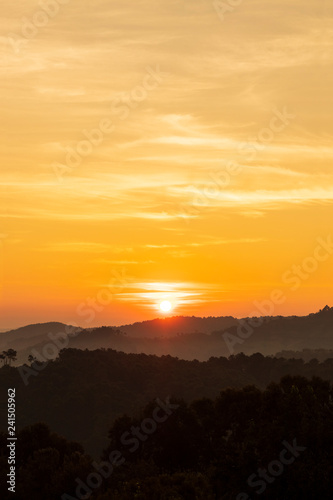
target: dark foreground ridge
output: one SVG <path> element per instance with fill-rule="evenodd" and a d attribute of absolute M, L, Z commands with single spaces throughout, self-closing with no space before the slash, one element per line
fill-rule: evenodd
<path fill-rule="evenodd" d="M 153 398 L 166 398 L 173 395 L 189 401 L 204 397 L 215 398 L 221 390 L 229 387 L 242 388 L 251 383 L 262 390 L 271 382 L 278 382 L 283 375 L 317 376 L 333 382 L 333 358 L 321 363 L 315 360 L 305 363 L 300 359 L 289 359 L 266 357 L 258 353 L 249 357 L 241 354 L 227 358 L 212 357 L 208 362 L 186 361 L 168 356 L 160 357 L 142 354 L 127 354 L 110 350 L 85 351 L 72 349 L 64 349 L 57 360 L 42 364 L 34 364 L 16 368 L 7 365 L 0 369 L 0 389 L 4 395 L 9 387 L 16 387 L 18 405 L 17 414 L 17 423 L 20 428 L 41 421 L 47 423 L 52 430 L 68 438 L 78 441 L 91 453 L 98 455 L 106 443 L 107 432 L 114 419 L 125 413 L 131 415 Z M 3 405 L 0 409 L 0 421 L 3 426 L 6 421 L 6 409 Z"/>
<path fill-rule="evenodd" d="M 178 398 L 164 401 L 154 399 L 130 416 L 122 416 L 109 426 L 107 445 L 99 458 L 94 460 L 85 453 L 82 447 L 50 432 L 49 428 L 41 423 L 26 428 L 18 433 L 17 482 L 15 500 L 58 500 L 93 499 L 98 500 L 246 500 L 260 498 L 274 500 L 330 500 L 333 488 L 333 413 L 331 384 L 318 378 L 308 380 L 302 377 L 286 376 L 279 384 L 272 383 L 264 392 L 250 385 L 240 389 L 226 389 L 215 398 L 198 399 L 190 403 Z M 5 486 L 6 468 L 6 435 L 0 433 L 0 455 L 1 499 L 6 500 L 13 498 L 13 494 L 7 491 Z"/>

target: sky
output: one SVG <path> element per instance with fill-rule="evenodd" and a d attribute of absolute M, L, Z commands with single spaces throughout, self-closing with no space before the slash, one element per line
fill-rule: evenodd
<path fill-rule="evenodd" d="M 273 315 L 307 314 L 332 303 L 333 250 L 331 246 L 333 186 L 332 158 L 333 4 L 327 0 L 225 0 L 143 0 L 139 1 L 36 0 L 3 1 L 0 25 L 1 162 L 0 187 L 1 330 L 43 321 L 61 321 L 82 326 L 117 325 L 165 316 L 158 305 L 167 299 L 173 307 L 167 314 L 209 316 L 231 315 L 242 317 L 266 312 Z"/>

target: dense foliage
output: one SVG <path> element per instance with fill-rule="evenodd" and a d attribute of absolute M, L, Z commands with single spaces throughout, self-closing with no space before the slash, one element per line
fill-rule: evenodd
<path fill-rule="evenodd" d="M 124 413 L 132 415 L 153 398 L 164 398 L 173 395 L 189 402 L 202 397 L 215 398 L 221 390 L 229 387 L 240 388 L 252 384 L 264 390 L 270 382 L 277 382 L 285 375 L 317 376 L 333 382 L 333 359 L 320 363 L 315 360 L 305 363 L 300 359 L 277 359 L 256 354 L 248 357 L 242 354 L 225 358 L 211 358 L 208 362 L 186 361 L 168 356 L 160 357 L 142 354 L 126 354 L 110 350 L 84 351 L 68 349 L 61 352 L 59 359 L 50 362 L 40 371 L 32 370 L 26 374 L 28 385 L 24 385 L 19 368 L 4 366 L 0 369 L 0 389 L 2 394 L 6 394 L 8 387 L 15 387 L 17 394 L 17 420 L 19 428 L 41 421 L 45 422 L 55 432 L 81 443 L 87 451 L 97 457 L 106 445 L 106 436 L 108 430 L 116 418 Z M 6 409 L 4 400 L 0 408 L 0 420 L 2 427 L 6 421 Z"/>
<path fill-rule="evenodd" d="M 247 386 L 241 389 L 226 389 L 215 399 L 204 398 L 188 403 L 181 399 L 171 399 L 172 409 L 165 420 L 159 412 L 159 422 L 153 432 L 147 433 L 147 422 L 154 414 L 157 403 L 154 399 L 135 417 L 123 415 L 115 421 L 109 433 L 109 443 L 100 460 L 94 461 L 86 456 L 80 446 L 51 434 L 42 423 L 20 432 L 17 449 L 19 450 L 18 499 L 51 500 L 73 500 L 78 492 L 86 491 L 93 500 L 241 500 L 256 498 L 259 493 L 261 498 L 275 500 L 330 500 L 333 489 L 333 409 L 331 384 L 318 378 L 308 379 L 301 377 L 286 376 L 277 384 L 272 382 L 264 392 L 253 386 Z M 143 439 L 139 439 L 139 446 L 129 446 L 128 436 L 135 429 L 146 430 Z M 104 470 L 98 487 L 89 487 L 89 474 Z M 5 467 L 5 435 L 0 435 L 1 478 Z M 263 478 L 258 482 L 259 469 L 265 470 Z M 110 469 L 110 456 L 114 457 L 113 470 Z M 252 475 L 252 487 L 247 481 Z M 12 498 L 4 493 L 4 500 Z"/>

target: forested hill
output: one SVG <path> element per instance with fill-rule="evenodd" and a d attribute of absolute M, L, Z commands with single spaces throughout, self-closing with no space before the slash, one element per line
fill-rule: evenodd
<path fill-rule="evenodd" d="M 333 488 L 333 419 L 332 384 L 317 378 L 309 379 L 286 376 L 278 384 L 272 383 L 263 392 L 252 386 L 241 389 L 226 389 L 213 399 L 204 398 L 190 403 L 172 398 L 166 402 L 152 400 L 132 415 L 119 417 L 110 428 L 106 447 L 102 455 L 95 460 L 85 454 L 79 445 L 54 434 L 44 424 L 38 423 L 17 433 L 17 499 L 52 500 L 86 498 L 93 500 L 195 500 L 250 500 L 259 497 L 265 500 L 331 500 Z M 7 459 L 7 435 L 0 432 L 0 492 L 2 500 L 11 500 L 14 495 L 6 489 Z M 97 472 L 97 482 L 89 481 Z M 110 462 L 117 454 L 113 469 Z"/>
<path fill-rule="evenodd" d="M 186 334 L 199 332 L 208 334 L 214 331 L 220 330 L 224 330 L 230 327 L 238 324 L 238 320 L 231 316 L 212 317 L 178 316 L 167 318 L 162 318 L 125 325 L 119 327 L 120 331 L 132 337 L 139 337 L 152 338 L 168 336 L 167 337 L 175 336 L 179 334 Z"/>
<path fill-rule="evenodd" d="M 130 353 L 138 353 L 143 352 L 147 354 L 170 355 L 189 360 L 197 359 L 201 361 L 207 360 L 213 356 L 226 356 L 242 352 L 248 355 L 259 352 L 265 355 L 274 355 L 286 351 L 301 351 L 306 348 L 308 361 L 309 351 L 321 349 L 321 360 L 329 358 L 333 349 L 333 308 L 326 308 L 317 313 L 302 317 L 293 316 L 289 317 L 271 317 L 249 318 L 238 320 L 236 324 L 206 333 L 199 330 L 192 333 L 180 333 L 172 335 L 176 328 L 172 328 L 174 317 L 168 320 L 159 320 L 127 326 L 116 330 L 109 327 L 104 327 L 83 331 L 70 340 L 70 347 L 84 349 L 111 348 Z M 193 318 L 192 324 L 189 318 L 183 318 L 176 323 L 179 330 L 183 323 L 184 329 L 200 325 L 200 319 L 205 327 L 212 326 L 221 318 Z M 150 334 L 155 330 L 156 338 L 148 338 L 143 335 L 146 330 Z M 142 333 L 142 337 L 132 337 L 133 331 L 137 334 Z M 229 318 L 231 323 L 236 320 Z M 129 334 L 125 334 L 127 328 Z"/>
<path fill-rule="evenodd" d="M 206 362 L 180 360 L 169 356 L 160 357 L 142 354 L 127 354 L 109 350 L 84 351 L 72 349 L 64 349 L 57 360 L 49 362 L 43 369 L 34 363 L 31 367 L 16 368 L 4 365 L 0 370 L 0 391 L 4 395 L 9 387 L 15 387 L 17 391 L 17 415 L 19 427 L 41 421 L 46 422 L 52 430 L 68 438 L 79 441 L 91 453 L 99 453 L 105 444 L 107 432 L 115 418 L 125 413 L 132 414 L 152 399 L 174 396 L 190 401 L 203 397 L 216 397 L 222 389 L 229 387 L 240 388 L 252 384 L 263 389 L 272 381 L 278 382 L 283 375 L 317 376 L 333 382 L 333 360 L 328 360 L 323 363 L 313 362 L 305 363 L 301 360 L 289 360 L 267 357 L 257 354 L 248 357 L 242 354 L 225 358 L 212 358 Z M 0 410 L 0 421 L 3 425 L 6 421 L 5 405 Z M 28 385 L 23 384 L 23 376 Z"/>
<path fill-rule="evenodd" d="M 32 350 L 42 353 L 45 346 L 56 336 L 67 336 L 69 348 L 90 349 L 109 348 L 128 353 L 140 353 L 175 356 L 183 359 L 204 361 L 213 356 L 227 356 L 242 352 L 249 355 L 259 351 L 266 356 L 288 351 L 288 357 L 292 356 L 289 351 L 321 350 L 320 356 L 321 360 L 331 357 L 331 352 L 324 352 L 333 350 L 333 308 L 326 307 L 317 313 L 306 316 L 244 318 L 240 320 L 230 317 L 207 318 L 187 317 L 177 317 L 154 320 L 121 327 L 103 327 L 84 329 L 57 323 L 49 323 L 28 326 L 9 332 L 0 334 L 0 351 L 9 348 L 17 351 L 16 366 L 27 361 L 30 354 L 36 355 Z M 303 356 L 296 355 L 308 360 L 309 352 Z"/>
<path fill-rule="evenodd" d="M 17 499 L 51 500 L 85 498 L 93 500 L 181 500 L 250 500 L 259 497 L 265 500 L 331 500 L 333 488 L 333 421 L 332 384 L 317 378 L 309 379 L 286 376 L 278 384 L 272 383 L 263 392 L 252 386 L 241 389 L 226 389 L 213 399 L 200 399 L 189 403 L 175 397 L 163 402 L 153 400 L 130 416 L 121 416 L 110 426 L 106 449 L 96 460 L 86 455 L 80 446 L 50 432 L 45 424 L 38 423 L 17 433 Z M 11 500 L 14 494 L 6 488 L 8 435 L 0 432 L 0 492 L 2 500 Z M 98 481 L 90 481 L 93 472 Z M 112 467 L 110 462 L 116 457 Z"/>

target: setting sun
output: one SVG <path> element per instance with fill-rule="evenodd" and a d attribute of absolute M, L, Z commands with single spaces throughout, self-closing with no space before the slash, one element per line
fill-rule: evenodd
<path fill-rule="evenodd" d="M 161 302 L 160 305 L 160 310 L 164 312 L 168 312 L 172 309 L 172 305 L 171 302 L 166 300 L 166 301 Z"/>

